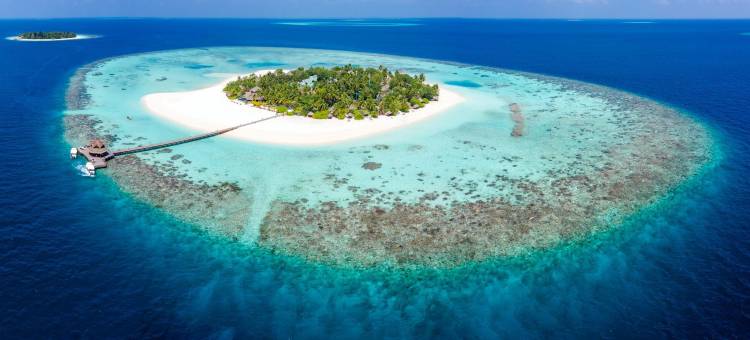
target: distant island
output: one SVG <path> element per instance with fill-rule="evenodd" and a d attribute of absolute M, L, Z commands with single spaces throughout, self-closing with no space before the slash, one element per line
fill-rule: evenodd
<path fill-rule="evenodd" d="M 414 109 L 421 108 L 431 101 L 437 101 L 439 93 L 438 86 L 425 83 L 425 76 L 421 74 L 414 76 L 397 71 L 393 72 L 382 66 L 378 68 L 363 68 L 350 65 L 327 68 L 321 67 L 299 68 L 286 72 L 281 69 L 261 75 L 254 74 L 231 81 L 223 88 L 228 98 L 271 110 L 282 114 L 323 119 L 337 118 L 341 119 L 352 118 L 358 121 L 367 117 L 391 116 Z"/>
<path fill-rule="evenodd" d="M 77 37 L 77 34 L 73 32 L 25 32 L 17 36 L 19 39 L 30 40 L 52 40 L 69 39 L 73 39 Z"/>

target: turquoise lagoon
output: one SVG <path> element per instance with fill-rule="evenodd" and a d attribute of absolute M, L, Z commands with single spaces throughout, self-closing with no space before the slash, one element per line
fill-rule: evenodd
<path fill-rule="evenodd" d="M 393 56 L 322 50 L 242 47 L 218 47 L 137 54 L 107 59 L 82 68 L 71 81 L 66 116 L 67 140 L 74 145 L 94 136 L 105 136 L 113 149 L 167 140 L 198 133 L 157 118 L 142 107 L 139 99 L 148 93 L 191 90 L 208 87 L 230 77 L 262 69 L 345 64 L 391 68 L 426 75 L 428 80 L 463 95 L 467 100 L 429 120 L 380 135 L 329 146 L 298 147 L 258 144 L 220 137 L 120 159 L 102 173 L 132 195 L 200 228 L 247 244 L 316 261 L 348 265 L 449 266 L 546 248 L 568 240 L 578 240 L 621 224 L 636 211 L 659 200 L 711 160 L 712 141 L 703 126 L 672 108 L 621 91 L 559 78 L 459 64 Z M 510 104 L 520 105 L 521 118 L 512 116 Z M 522 136 L 511 136 L 514 128 L 521 128 Z"/>

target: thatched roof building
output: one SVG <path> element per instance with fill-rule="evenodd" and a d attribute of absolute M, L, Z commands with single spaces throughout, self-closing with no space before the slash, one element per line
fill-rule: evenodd
<path fill-rule="evenodd" d="M 266 99 L 261 95 L 259 94 L 260 90 L 260 88 L 256 86 L 245 93 L 242 97 L 243 100 L 248 101 L 263 101 Z"/>
<path fill-rule="evenodd" d="M 106 157 L 109 153 L 109 152 L 104 142 L 100 139 L 95 139 L 90 141 L 88 146 L 87 147 L 89 151 L 89 152 L 92 156 L 101 157 Z"/>

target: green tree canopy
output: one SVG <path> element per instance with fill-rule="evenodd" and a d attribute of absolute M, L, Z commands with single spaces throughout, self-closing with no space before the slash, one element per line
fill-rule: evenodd
<path fill-rule="evenodd" d="M 307 116 L 310 111 L 316 119 L 330 116 L 342 119 L 349 117 L 363 117 L 365 111 L 372 117 L 408 111 L 413 108 L 423 107 L 424 103 L 437 98 L 439 90 L 437 85 L 425 84 L 425 76 L 421 74 L 414 76 L 396 71 L 391 73 L 386 67 L 372 68 L 363 68 L 351 65 L 328 68 L 321 67 L 299 68 L 286 73 L 280 69 L 260 76 L 254 75 L 239 77 L 225 86 L 224 90 L 229 99 L 237 99 L 274 109 L 281 107 L 291 109 L 290 113 Z"/>
<path fill-rule="evenodd" d="M 19 35 L 20 39 L 66 39 L 75 38 L 77 35 L 73 32 L 26 32 Z"/>

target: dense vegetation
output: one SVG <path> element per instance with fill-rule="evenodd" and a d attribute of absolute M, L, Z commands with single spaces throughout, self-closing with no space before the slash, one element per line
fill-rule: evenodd
<path fill-rule="evenodd" d="M 437 85 L 427 85 L 423 74 L 413 76 L 396 71 L 392 72 L 382 66 L 378 68 L 364 68 L 349 65 L 330 68 L 317 67 L 301 68 L 287 72 L 279 70 L 259 76 L 253 75 L 241 77 L 227 84 L 224 90 L 229 98 L 244 101 L 260 107 L 264 107 L 283 114 L 307 116 L 319 119 L 337 118 L 342 119 L 347 118 L 362 119 L 368 116 L 375 118 L 381 115 L 392 115 L 422 107 L 431 100 L 437 99 L 439 91 Z"/>
<path fill-rule="evenodd" d="M 75 38 L 77 35 L 73 32 L 25 32 L 18 36 L 22 39 L 64 39 Z"/>

